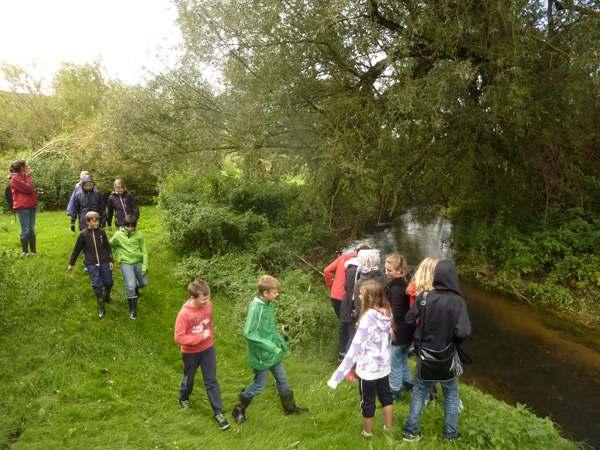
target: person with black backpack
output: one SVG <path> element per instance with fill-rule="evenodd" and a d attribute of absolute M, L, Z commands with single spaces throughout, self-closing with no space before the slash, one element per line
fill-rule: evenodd
<path fill-rule="evenodd" d="M 36 210 L 38 201 L 36 189 L 33 183 L 31 168 L 25 160 L 17 160 L 12 163 L 10 167 L 10 199 L 11 201 L 9 205 L 18 217 L 21 229 L 20 237 L 22 249 L 22 256 L 32 255 L 36 255 L 36 237 L 35 230 Z M 9 199 L 8 193 L 5 192 L 7 199 Z"/>

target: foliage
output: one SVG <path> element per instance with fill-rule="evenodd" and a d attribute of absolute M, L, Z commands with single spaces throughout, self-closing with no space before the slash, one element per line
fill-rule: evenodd
<path fill-rule="evenodd" d="M 75 185 L 79 178 L 79 173 L 72 169 L 68 160 L 61 155 L 50 155 L 42 155 L 37 158 L 29 160 L 33 173 L 34 184 L 41 191 L 38 196 L 40 209 L 47 209 L 56 210 L 65 208 Z"/>

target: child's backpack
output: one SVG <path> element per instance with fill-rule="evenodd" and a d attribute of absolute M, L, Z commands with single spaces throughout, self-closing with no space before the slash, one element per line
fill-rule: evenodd
<path fill-rule="evenodd" d="M 5 191 L 5 197 L 8 207 L 10 211 L 13 211 L 13 197 L 11 188 L 10 183 L 6 186 Z"/>

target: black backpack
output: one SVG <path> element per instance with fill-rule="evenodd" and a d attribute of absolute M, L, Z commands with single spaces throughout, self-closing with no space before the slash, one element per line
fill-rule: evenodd
<path fill-rule="evenodd" d="M 13 211 L 13 198 L 12 191 L 10 183 L 6 186 L 5 191 L 5 197 L 8 207 L 10 211 Z"/>

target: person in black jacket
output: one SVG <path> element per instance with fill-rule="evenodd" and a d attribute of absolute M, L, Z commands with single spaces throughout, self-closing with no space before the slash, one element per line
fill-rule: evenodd
<path fill-rule="evenodd" d="M 98 318 L 101 319 L 105 316 L 105 303 L 110 302 L 110 295 L 113 284 L 112 272 L 113 268 L 113 259 L 112 252 L 109 240 L 104 230 L 99 229 L 100 219 L 100 215 L 94 211 L 90 211 L 85 214 L 86 227 L 79 235 L 69 261 L 68 272 L 72 270 L 79 255 L 83 250 L 84 256 L 84 262 L 97 300 L 98 310 Z"/>
<path fill-rule="evenodd" d="M 73 209 L 70 216 L 71 218 L 71 231 L 75 232 L 75 220 L 78 219 L 80 232 L 87 227 L 86 216 L 87 212 L 94 211 L 98 213 L 101 228 L 105 228 L 106 220 L 103 196 L 101 192 L 97 189 L 95 189 L 95 184 L 91 175 L 85 175 L 82 180 L 82 191 L 76 194 L 73 204 Z"/>
<path fill-rule="evenodd" d="M 117 229 L 122 229 L 124 226 L 124 219 L 126 215 L 128 215 L 134 218 L 134 222 L 137 222 L 140 216 L 140 211 L 131 193 L 126 190 L 125 182 L 121 177 L 114 180 L 114 191 L 109 196 L 107 202 L 107 224 L 110 231 L 112 227 L 113 214 L 115 218 L 115 225 Z"/>
<path fill-rule="evenodd" d="M 385 287 L 385 293 L 391 305 L 394 324 L 394 332 L 391 351 L 391 370 L 389 378 L 390 386 L 395 400 L 400 400 L 401 392 L 413 390 L 413 378 L 408 363 L 408 352 L 413 340 L 415 325 L 405 323 L 405 316 L 410 307 L 410 298 L 406 291 L 408 283 L 408 266 L 405 258 L 397 252 L 387 256 L 385 262 L 385 270 L 388 282 Z"/>
<path fill-rule="evenodd" d="M 420 293 L 405 318 L 406 323 L 411 324 L 419 322 L 414 335 L 415 347 L 418 349 L 422 347 L 437 351 L 446 349 L 451 343 L 458 344 L 462 343 L 471 333 L 471 325 L 466 304 L 460 293 L 458 277 L 454 264 L 448 260 L 442 260 L 435 265 L 433 275 L 433 290 Z M 446 439 L 453 440 L 461 438 L 458 429 L 458 418 L 460 411 L 460 402 L 458 388 L 458 375 L 448 380 L 439 380 L 442 387 L 444 398 L 444 422 L 443 435 Z M 403 430 L 404 441 L 414 441 L 420 439 L 419 428 L 421 415 L 429 389 L 435 380 L 423 380 L 417 371 L 408 417 Z"/>

